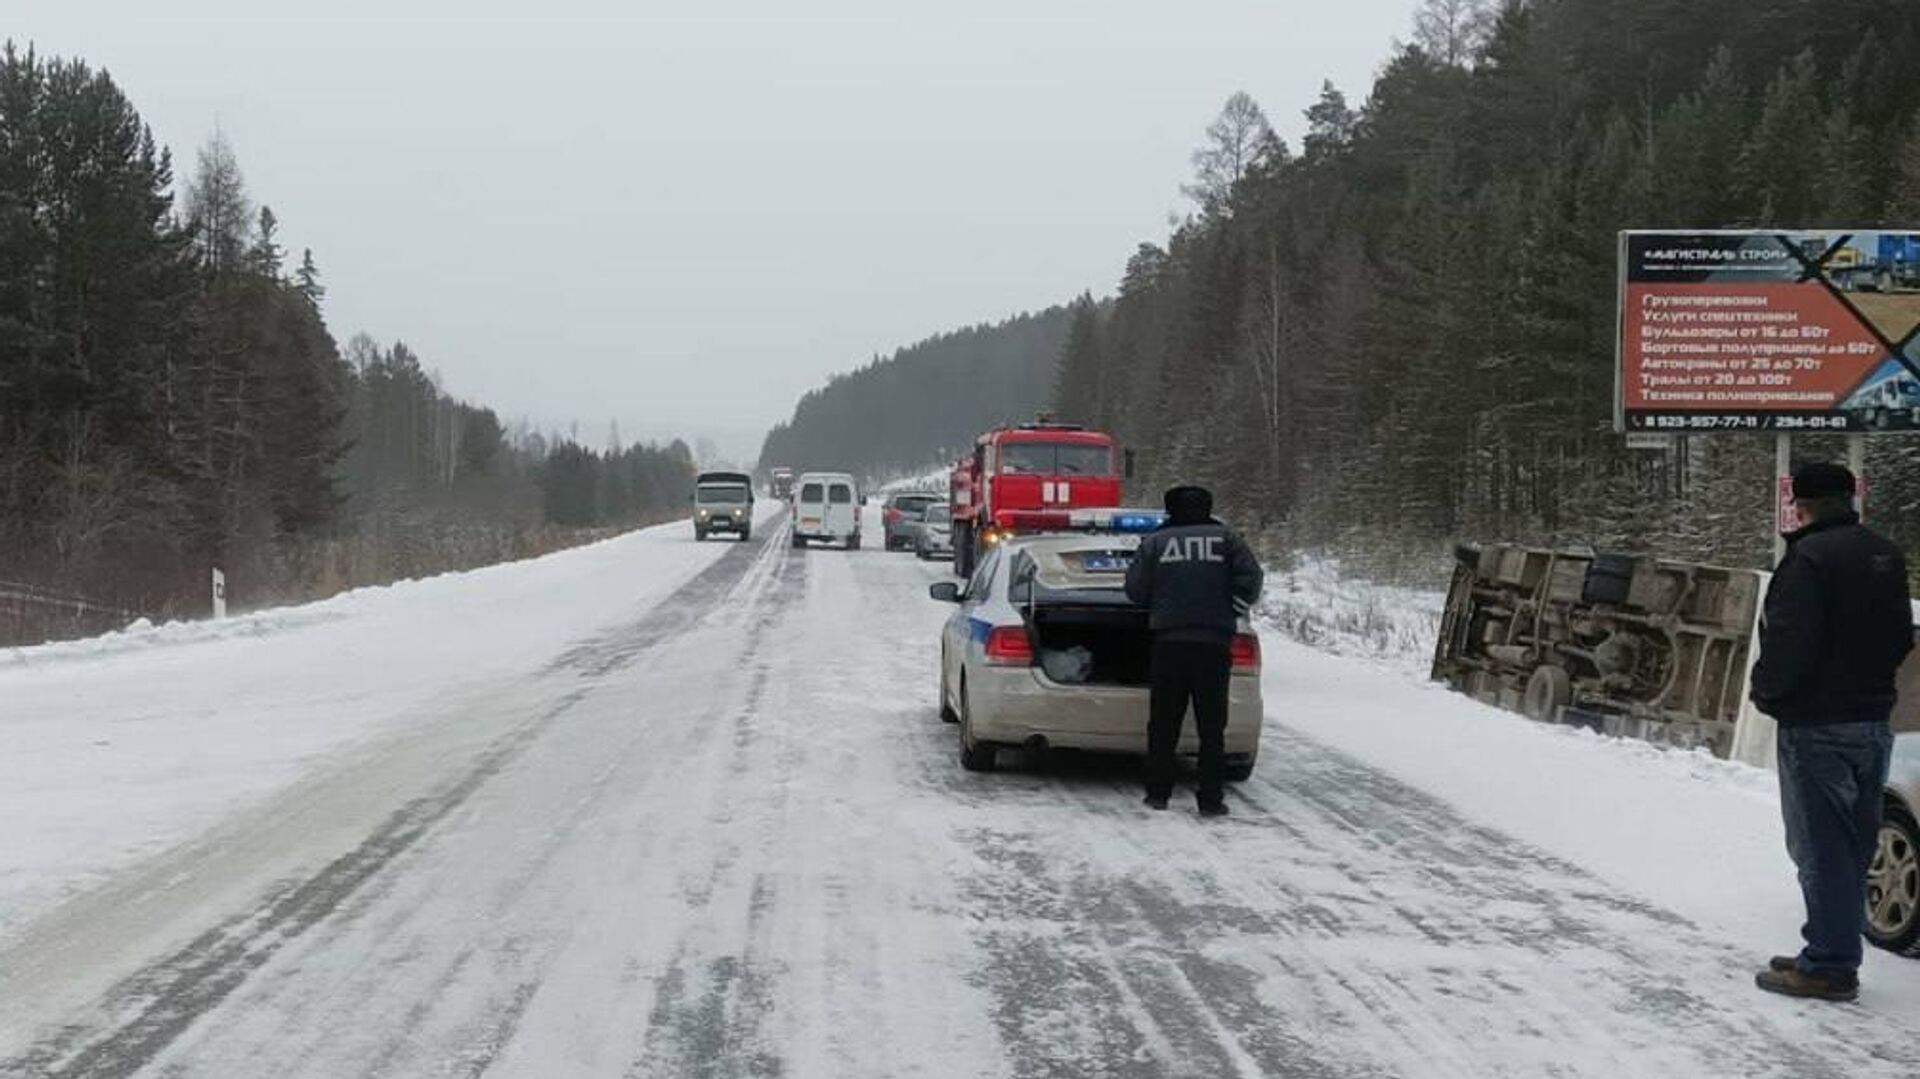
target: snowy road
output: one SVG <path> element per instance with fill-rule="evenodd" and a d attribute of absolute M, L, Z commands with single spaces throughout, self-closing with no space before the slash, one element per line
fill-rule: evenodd
<path fill-rule="evenodd" d="M 537 674 L 471 681 L 206 833 L 46 912 L 0 950 L 0 1075 L 109 1077 L 588 1076 L 1020 1077 L 1159 1076 L 1910 1076 L 1920 1071 L 1918 1031 L 1871 1008 L 1800 1005 L 1753 992 L 1754 948 L 1493 830 L 1392 776 L 1285 726 L 1289 681 L 1323 694 L 1352 670 L 1298 650 L 1271 649 L 1269 742 L 1226 822 L 1143 810 L 1128 763 L 1099 760 L 1020 761 L 995 776 L 964 774 L 933 707 L 935 629 L 946 612 L 923 595 L 942 570 L 878 551 L 792 551 L 771 528 L 622 622 L 553 641 Z"/>

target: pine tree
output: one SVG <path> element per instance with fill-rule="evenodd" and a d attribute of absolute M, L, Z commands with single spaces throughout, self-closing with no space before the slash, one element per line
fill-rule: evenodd
<path fill-rule="evenodd" d="M 1098 426 L 1104 424 L 1104 404 L 1102 393 L 1103 362 L 1099 344 L 1099 311 L 1090 295 L 1084 295 L 1072 305 L 1072 322 L 1057 362 L 1057 371 L 1051 398 L 1054 410 L 1064 418 Z"/>
<path fill-rule="evenodd" d="M 1304 111 L 1310 127 L 1303 141 L 1303 157 L 1312 165 L 1345 151 L 1351 144 L 1360 123 L 1360 116 L 1350 108 L 1344 95 L 1329 80 L 1323 82 L 1321 94 L 1316 104 Z"/>
<path fill-rule="evenodd" d="M 295 274 L 296 291 L 311 306 L 318 310 L 326 294 L 326 290 L 320 283 L 320 275 L 310 249 L 303 249 L 301 262 Z"/>
<path fill-rule="evenodd" d="M 1741 223 L 1745 202 L 1737 185 L 1726 182 L 1729 170 L 1739 162 L 1741 147 L 1751 122 L 1746 94 L 1733 53 L 1724 46 L 1715 51 L 1696 89 L 1676 101 L 1660 117 L 1654 128 L 1655 167 L 1661 180 L 1657 188 L 1658 216 L 1653 223 L 1679 227 L 1725 227 Z"/>
<path fill-rule="evenodd" d="M 1823 122 L 1819 84 L 1819 74 L 1812 51 L 1803 51 L 1791 65 L 1781 70 L 1768 88 L 1762 110 L 1740 162 L 1747 197 L 1758 213 L 1756 224 L 1773 225 L 1805 224 L 1818 211 L 1820 201 L 1816 188 Z"/>
<path fill-rule="evenodd" d="M 253 244 L 248 254 L 249 269 L 254 273 L 277 281 L 280 277 L 284 260 L 284 252 L 277 243 L 278 219 L 269 206 L 262 205 L 258 213 Z"/>

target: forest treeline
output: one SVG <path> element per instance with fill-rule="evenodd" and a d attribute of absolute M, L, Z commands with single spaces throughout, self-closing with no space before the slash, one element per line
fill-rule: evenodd
<path fill-rule="evenodd" d="M 1031 420 L 1052 395 L 1053 367 L 1064 343 L 1071 316 L 1066 307 L 1053 307 L 1036 313 L 1022 314 L 996 324 L 982 324 L 926 339 L 836 378 L 801 398 L 790 421 L 775 426 L 766 437 L 760 457 L 760 471 L 777 466 L 848 471 L 875 479 L 934 468 L 961 452 L 983 430 L 1002 422 Z"/>
<path fill-rule="evenodd" d="M 1141 244 L 1126 261 L 1117 296 L 1079 302 L 1058 369 L 1054 403 L 1063 416 L 1110 428 L 1138 450 L 1144 492 L 1175 478 L 1210 483 L 1237 524 L 1265 532 L 1276 547 L 1328 549 L 1374 561 L 1442 552 L 1452 538 L 1577 543 L 1756 566 L 1769 557 L 1773 442 L 1764 436 L 1692 437 L 1672 451 L 1628 451 L 1612 428 L 1617 231 L 1629 228 L 1920 226 L 1920 85 L 1909 69 L 1920 48 L 1920 2 L 1890 0 L 1428 0 L 1419 10 L 1414 39 L 1399 48 L 1358 105 L 1330 84 L 1308 108 L 1300 146 L 1282 143 L 1253 99 L 1233 96 L 1195 153 L 1194 212 L 1162 242 Z M 1914 550 L 1920 539 L 1920 441 L 1891 437 L 1869 440 L 1870 515 Z M 1832 437 L 1796 440 L 1805 454 L 1836 455 Z"/>
<path fill-rule="evenodd" d="M 593 450 L 504 424 L 491 410 L 452 398 L 407 345 L 354 338 L 342 352 L 323 320 L 324 287 L 311 251 L 288 257 L 273 210 L 248 196 L 232 147 L 216 134 L 177 197 L 172 162 L 114 81 L 80 61 L 42 57 L 8 43 L 0 53 L 0 644 L 113 626 L 137 614 L 155 619 L 205 613 L 212 568 L 226 572 L 231 598 L 242 606 L 323 595 L 342 588 L 528 555 L 680 507 L 694 465 L 683 443 Z"/>

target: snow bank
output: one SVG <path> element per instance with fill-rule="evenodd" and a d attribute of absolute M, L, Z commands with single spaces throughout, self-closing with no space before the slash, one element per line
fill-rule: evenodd
<path fill-rule="evenodd" d="M 1379 585 L 1361 578 L 1344 575 L 1338 560 L 1301 556 L 1290 569 L 1270 569 L 1259 610 L 1260 618 L 1275 630 L 1300 643 L 1334 654 L 1377 658 L 1404 673 L 1423 677 L 1431 665 L 1433 649 L 1445 597 L 1444 590 L 1423 590 Z"/>

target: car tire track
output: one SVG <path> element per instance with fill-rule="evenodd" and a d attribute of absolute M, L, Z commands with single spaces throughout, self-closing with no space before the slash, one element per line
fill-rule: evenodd
<path fill-rule="evenodd" d="M 120 1079 L 137 1073 L 282 950 L 332 916 L 525 751 L 593 689 L 592 684 L 631 664 L 662 642 L 682 634 L 708 616 L 713 598 L 723 594 L 766 553 L 779 533 L 774 528 L 753 544 L 740 544 L 631 623 L 571 648 L 549 668 L 549 673 L 575 672 L 590 683 L 563 693 L 551 705 L 520 723 L 480 753 L 468 768 L 427 795 L 412 800 L 393 812 L 364 840 L 305 879 L 279 889 L 257 907 L 227 919 L 120 981 L 103 1000 L 103 1018 L 66 1024 L 0 1064 L 0 1074 L 51 1079 Z"/>

